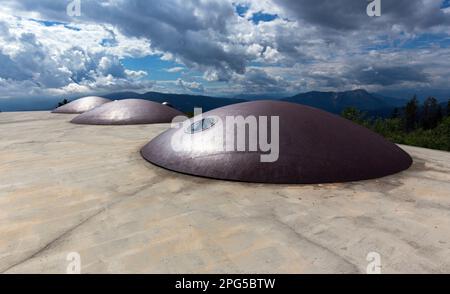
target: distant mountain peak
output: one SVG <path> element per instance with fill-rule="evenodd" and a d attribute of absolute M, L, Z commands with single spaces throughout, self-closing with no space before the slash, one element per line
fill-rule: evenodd
<path fill-rule="evenodd" d="M 326 92 L 314 91 L 298 94 L 294 96 L 283 99 L 282 100 L 306 105 L 324 110 L 332 113 L 339 114 L 345 109 L 349 107 L 354 107 L 367 112 L 377 113 L 377 112 L 385 114 L 390 113 L 394 108 L 404 106 L 405 101 L 388 97 L 384 97 L 370 93 L 364 89 L 356 89 L 354 90 L 339 92 Z"/>
<path fill-rule="evenodd" d="M 350 92 L 357 93 L 366 94 L 370 94 L 367 90 L 360 88 L 361 89 L 357 89 L 344 92 L 345 93 L 352 93 Z"/>

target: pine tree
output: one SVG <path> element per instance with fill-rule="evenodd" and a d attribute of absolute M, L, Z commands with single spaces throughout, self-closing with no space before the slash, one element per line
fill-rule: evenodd
<path fill-rule="evenodd" d="M 425 101 L 423 107 L 423 109 L 421 121 L 421 126 L 426 130 L 430 129 L 434 129 L 442 119 L 442 110 L 436 98 L 432 97 L 428 97 Z"/>
<path fill-rule="evenodd" d="M 64 99 L 60 102 L 58 102 L 58 107 L 60 107 L 64 105 L 69 103 L 70 102 L 66 99 Z"/>
<path fill-rule="evenodd" d="M 407 104 L 405 108 L 405 123 L 405 128 L 407 132 L 409 132 L 415 129 L 417 125 L 418 119 L 418 111 L 419 105 L 418 100 L 416 95 L 414 95 L 414 96 Z"/>
<path fill-rule="evenodd" d="M 400 112 L 398 108 L 396 106 L 392 112 L 391 117 L 392 119 L 399 118 L 400 116 Z"/>
<path fill-rule="evenodd" d="M 450 116 L 450 100 L 449 98 L 447 105 L 446 112 L 446 116 Z"/>
<path fill-rule="evenodd" d="M 361 111 L 354 107 L 347 107 L 349 108 L 345 108 L 341 114 L 341 116 L 345 118 L 361 125 L 364 125 L 365 121 L 365 113 L 361 112 Z"/>

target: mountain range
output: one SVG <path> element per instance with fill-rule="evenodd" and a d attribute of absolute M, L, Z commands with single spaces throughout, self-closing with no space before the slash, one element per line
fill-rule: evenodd
<path fill-rule="evenodd" d="M 403 100 L 369 93 L 365 90 L 354 90 L 343 92 L 308 92 L 285 98 L 279 98 L 275 100 L 284 101 L 306 105 L 318 108 L 336 114 L 340 114 L 346 107 L 355 107 L 372 115 L 386 116 L 390 114 L 394 108 L 404 106 L 407 100 Z M 196 95 L 174 94 L 167 94 L 155 92 L 149 92 L 144 94 L 140 94 L 132 92 L 123 92 L 106 95 L 104 96 L 110 99 L 117 100 L 133 97 L 134 98 L 145 99 L 160 102 L 168 102 L 176 108 L 184 112 L 192 112 L 195 107 L 200 107 L 205 111 L 224 106 L 248 101 L 249 100 L 261 100 L 250 98 L 246 99 L 230 98 L 220 98 Z"/>
<path fill-rule="evenodd" d="M 317 108 L 336 114 L 341 114 L 343 110 L 349 107 L 354 107 L 371 115 L 378 116 L 383 116 L 390 115 L 394 108 L 403 107 L 407 102 L 407 100 L 399 99 L 370 93 L 362 89 L 357 90 L 340 92 L 316 92 L 318 91 L 303 93 L 287 98 L 282 99 L 280 100 L 306 105 Z"/>
<path fill-rule="evenodd" d="M 272 100 L 286 101 L 311 106 L 336 114 L 340 114 L 346 107 L 355 107 L 367 113 L 372 116 L 389 116 L 395 108 L 403 107 L 407 102 L 406 100 L 370 93 L 362 89 L 342 92 L 320 92 L 316 91 L 304 93 L 289 97 L 283 98 L 273 97 Z M 176 108 L 187 113 L 193 112 L 194 107 L 201 107 L 204 112 L 216 108 L 228 105 L 254 100 L 259 100 L 270 99 L 270 96 L 238 96 L 247 98 L 222 98 L 198 95 L 178 94 L 170 94 L 155 92 L 149 92 L 142 94 L 131 92 L 119 92 L 101 96 L 114 100 L 120 100 L 130 98 L 134 98 L 150 100 L 158 102 L 168 102 Z M 21 99 L 0 99 L 0 110 L 7 111 L 51 110 L 56 107 L 58 103 L 63 98 L 25 98 Z M 76 100 L 69 97 L 70 101 Z"/>
<path fill-rule="evenodd" d="M 142 94 L 131 92 L 122 92 L 118 93 L 114 93 L 102 96 L 114 100 L 120 100 L 129 98 L 133 98 L 149 100 L 162 103 L 163 102 L 168 102 L 174 107 L 186 113 L 191 112 L 197 107 L 202 108 L 203 112 L 205 112 L 219 107 L 244 102 L 248 100 L 241 99 L 225 98 L 221 98 L 206 96 L 197 95 L 177 94 L 170 94 L 155 92 L 149 92 Z"/>

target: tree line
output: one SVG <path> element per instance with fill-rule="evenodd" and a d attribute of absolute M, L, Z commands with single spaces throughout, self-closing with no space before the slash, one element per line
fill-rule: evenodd
<path fill-rule="evenodd" d="M 391 116 L 387 118 L 373 117 L 368 117 L 367 113 L 361 111 L 353 107 L 347 108 L 342 112 L 342 116 L 374 131 L 395 143 L 448 151 L 450 151 L 450 98 L 444 107 L 433 97 L 429 97 L 421 104 L 415 95 L 411 100 L 408 101 L 404 107 L 394 109 Z"/>

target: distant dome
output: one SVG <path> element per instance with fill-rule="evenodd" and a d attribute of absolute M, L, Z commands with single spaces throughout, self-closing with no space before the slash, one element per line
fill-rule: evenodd
<path fill-rule="evenodd" d="M 172 105 L 168 102 L 163 102 L 162 104 L 169 107 L 174 108 L 173 105 Z"/>
<path fill-rule="evenodd" d="M 204 113 L 201 120 L 197 116 L 191 120 L 192 124 L 187 127 L 169 129 L 144 146 L 140 153 L 146 160 L 160 167 L 187 174 L 219 179 L 261 183 L 310 184 L 357 181 L 377 178 L 393 174 L 409 168 L 412 163 L 411 157 L 399 147 L 373 132 L 348 120 L 314 108 L 291 103 L 275 101 L 254 101 L 227 106 Z M 279 156 L 276 162 L 260 162 L 262 152 L 238 151 L 224 151 L 224 145 L 227 141 L 216 140 L 223 134 L 217 120 L 225 121 L 226 116 L 260 117 L 267 116 L 269 122 L 272 116 L 279 116 Z M 177 140 L 191 138 L 191 144 L 181 144 L 174 149 L 172 143 L 176 135 Z M 249 136 L 247 130 L 246 142 Z"/>
<path fill-rule="evenodd" d="M 177 116 L 183 116 L 184 114 L 177 110 L 155 102 L 139 99 L 127 99 L 112 102 L 101 106 L 90 111 L 82 114 L 74 118 L 71 122 L 78 124 L 107 125 L 119 125 L 142 124 L 167 123 L 172 122 L 173 118 Z"/>
<path fill-rule="evenodd" d="M 87 97 L 81 98 L 64 105 L 59 107 L 52 111 L 54 113 L 62 113 L 73 114 L 82 113 L 86 112 L 106 103 L 111 102 L 111 100 L 104 98 L 96 96 L 89 96 Z"/>

